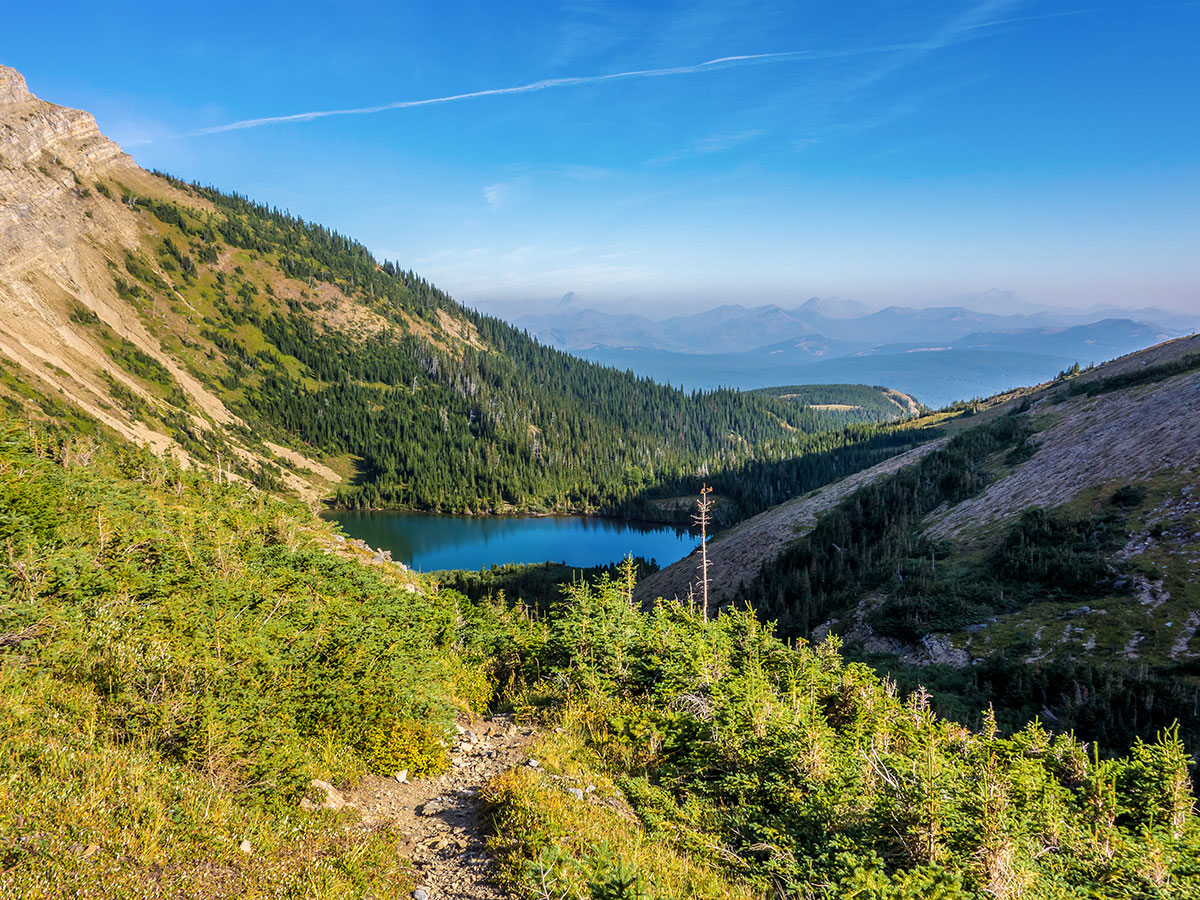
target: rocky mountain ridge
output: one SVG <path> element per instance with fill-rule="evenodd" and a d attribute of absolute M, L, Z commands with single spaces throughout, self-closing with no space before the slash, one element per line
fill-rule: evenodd
<path fill-rule="evenodd" d="M 18 71 L 0 65 L 0 377 L 0 391 L 9 401 L 35 406 L 65 402 L 125 438 L 171 456 L 184 465 L 214 465 L 223 479 L 266 477 L 312 501 L 325 496 L 345 477 L 300 445 L 255 433 L 228 405 L 228 394 L 206 370 L 205 360 L 221 359 L 205 334 L 209 314 L 186 289 L 194 279 L 176 268 L 196 264 L 186 251 L 173 260 L 168 249 L 188 236 L 149 212 L 155 210 L 182 224 L 179 214 L 163 211 L 186 209 L 200 221 L 221 215 L 208 200 L 179 183 L 142 170 L 121 148 L 100 132 L 92 115 L 35 98 Z M 265 290 L 280 303 L 310 302 L 318 328 L 334 329 L 360 342 L 396 326 L 334 284 L 288 277 L 269 261 L 226 247 L 211 262 L 218 279 L 244 279 L 243 290 Z M 419 323 L 397 310 L 396 317 L 435 347 L 482 346 L 471 324 L 440 311 L 431 324 Z"/>
<path fill-rule="evenodd" d="M 190 453 L 169 435 L 112 404 L 113 385 L 152 405 L 162 402 L 114 359 L 83 321 L 96 321 L 168 372 L 195 408 L 189 417 L 196 428 L 231 436 L 239 421 L 212 391 L 162 348 L 147 316 L 117 291 L 113 273 L 129 255 L 146 257 L 144 247 L 157 235 L 135 211 L 139 197 L 183 201 L 183 195 L 162 180 L 142 170 L 119 147 L 100 132 L 91 114 L 49 103 L 32 96 L 18 71 L 0 66 L 0 354 L 16 365 L 23 388 L 65 399 L 127 439 L 145 443 L 188 464 Z M 231 451 L 255 463 L 287 455 L 307 476 L 291 470 L 284 477 L 291 487 L 314 497 L 336 473 L 283 447 L 277 455 L 260 443 L 233 438 Z"/>

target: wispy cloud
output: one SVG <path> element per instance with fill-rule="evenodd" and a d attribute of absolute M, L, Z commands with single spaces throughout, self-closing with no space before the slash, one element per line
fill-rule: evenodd
<path fill-rule="evenodd" d="M 905 71 L 922 65 L 929 57 L 958 46 L 983 39 L 992 29 L 1043 17 L 1015 15 L 1029 0 L 978 0 L 940 20 L 924 35 L 886 48 L 864 64 L 826 73 L 819 83 L 805 81 L 791 85 L 774 98 L 764 98 L 754 116 L 780 118 L 779 108 L 787 108 L 792 121 L 801 122 L 808 135 L 792 144 L 793 149 L 803 149 L 825 139 L 868 131 L 915 113 L 930 100 L 970 83 L 975 76 L 960 76 L 937 90 L 912 93 L 897 99 L 889 99 L 884 87 Z M 1082 14 L 1092 10 L 1081 9 L 1059 14 L 1048 14 L 1045 18 Z"/>
<path fill-rule="evenodd" d="M 499 184 L 501 185 L 487 185 L 484 189 L 484 198 L 492 209 L 499 209 L 513 189 L 507 185 Z"/>
<path fill-rule="evenodd" d="M 1095 7 L 1084 8 L 1040 14 L 1012 17 L 983 21 L 967 27 L 977 29 L 994 27 L 1002 25 L 1076 16 L 1100 12 L 1101 8 Z"/>
<path fill-rule="evenodd" d="M 925 39 L 895 48 L 895 52 L 890 53 L 879 66 L 865 71 L 851 84 L 851 92 L 856 92 L 885 79 L 895 73 L 916 63 L 932 53 L 960 44 L 974 37 L 972 33 L 1002 24 L 1007 24 L 1008 20 L 1000 20 L 995 18 L 1023 5 L 1027 0 L 980 0 L 946 21 Z"/>
<path fill-rule="evenodd" d="M 482 191 L 483 197 L 491 211 L 497 211 L 518 205 L 528 199 L 532 179 L 526 174 L 520 174 L 483 186 Z"/>
<path fill-rule="evenodd" d="M 737 132 L 714 134 L 703 138 L 696 142 L 694 152 L 699 155 L 719 152 L 731 149 L 739 145 L 755 139 L 764 135 L 765 131 L 761 129 L 747 129 Z"/>
<path fill-rule="evenodd" d="M 509 183 L 498 183 L 484 186 L 483 193 L 484 197 L 488 205 L 491 209 L 496 210 L 503 206 L 507 200 L 511 197 L 513 190 L 513 186 Z"/>
<path fill-rule="evenodd" d="M 918 49 L 921 45 L 894 44 L 881 46 L 827 50 L 801 50 L 725 56 L 690 65 L 632 70 L 606 74 L 546 79 L 518 86 L 482 90 L 415 100 L 405 100 L 370 106 L 310 111 L 285 115 L 258 117 L 194 130 L 183 135 L 188 138 L 267 126 L 306 122 L 329 117 L 364 115 L 492 97 L 532 93 L 550 89 L 599 84 L 624 80 L 688 75 L 752 65 L 783 63 L 793 61 L 816 61 Z"/>
<path fill-rule="evenodd" d="M 689 148 L 650 159 L 645 163 L 652 166 L 662 165 L 722 152 L 766 135 L 766 131 L 762 129 L 745 129 L 740 131 L 712 134 L 696 140 Z"/>

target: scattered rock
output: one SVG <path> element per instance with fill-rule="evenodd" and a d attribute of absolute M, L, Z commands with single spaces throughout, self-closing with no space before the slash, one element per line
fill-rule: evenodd
<path fill-rule="evenodd" d="M 1194 653 L 1189 653 L 1189 645 L 1200 627 L 1200 613 L 1192 611 L 1181 627 L 1181 631 L 1173 643 L 1170 653 L 1171 659 L 1178 659 L 1185 656 L 1194 656 Z"/>
<path fill-rule="evenodd" d="M 454 799 L 446 795 L 439 795 L 427 801 L 419 806 L 416 811 L 418 815 L 428 817 L 435 816 L 452 808 Z"/>
<path fill-rule="evenodd" d="M 416 888 L 412 893 L 413 900 L 428 900 L 428 892 L 423 888 Z"/>
<path fill-rule="evenodd" d="M 1127 658 L 1132 659 L 1139 658 L 1140 654 L 1137 648 L 1140 643 L 1144 640 L 1145 636 L 1139 631 L 1135 631 L 1132 637 L 1129 639 L 1124 648 L 1124 654 Z"/>
<path fill-rule="evenodd" d="M 913 644 L 876 633 L 868 620 L 869 615 L 881 606 L 886 598 L 881 594 L 873 594 L 860 601 L 852 612 L 852 625 L 842 636 L 846 644 L 857 644 L 869 653 L 894 655 L 904 662 L 923 667 L 936 664 L 948 665 L 962 669 L 972 664 L 970 653 L 964 648 L 956 647 L 948 635 L 940 634 L 927 634 L 917 643 Z M 970 627 L 967 631 L 976 632 L 988 626 L 984 622 Z"/>
<path fill-rule="evenodd" d="M 402 784 L 407 783 L 408 779 L 408 770 L 404 769 L 394 775 L 396 781 Z"/>
<path fill-rule="evenodd" d="M 532 758 L 526 761 L 526 766 L 532 768 L 539 768 L 540 764 L 538 760 Z"/>
<path fill-rule="evenodd" d="M 240 843 L 239 848 L 242 853 L 249 855 L 253 853 L 253 848 L 248 839 L 243 839 Z"/>
<path fill-rule="evenodd" d="M 315 779 L 310 782 L 310 791 L 318 793 L 323 796 L 318 808 L 337 811 L 349 805 L 346 799 L 332 784 Z"/>
<path fill-rule="evenodd" d="M 576 799 L 582 801 L 584 798 L 584 792 L 582 789 L 575 787 L 571 787 L 567 789 L 568 793 Z"/>

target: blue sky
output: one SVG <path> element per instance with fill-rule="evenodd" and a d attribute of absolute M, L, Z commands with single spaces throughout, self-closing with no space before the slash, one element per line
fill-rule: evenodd
<path fill-rule="evenodd" d="M 726 302 L 795 304 L 815 295 L 923 305 L 989 287 L 1011 290 L 1034 302 L 1082 306 L 1094 303 L 1200 308 L 1200 2 L 1012 2 L 878 2 L 446 3 L 63 3 L 8 9 L 0 36 L 0 62 L 17 67 L 44 99 L 84 108 L 143 165 L 251 196 L 336 228 L 429 277 L 467 303 L 540 301 L 575 290 L 588 304 L 648 312 L 694 309 Z M 384 106 L 392 108 L 226 128 L 250 120 Z"/>

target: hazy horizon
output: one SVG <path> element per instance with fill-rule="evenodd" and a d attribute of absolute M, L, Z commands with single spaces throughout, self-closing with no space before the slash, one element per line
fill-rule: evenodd
<path fill-rule="evenodd" d="M 996 288 L 1034 305 L 1200 310 L 1200 196 L 1199 121 L 1180 104 L 1200 93 L 1193 43 L 1200 30 L 1200 3 L 1112 2 L 1097 6 L 1015 0 L 894 4 L 878 0 L 850 7 L 832 3 L 565 3 L 517 10 L 450 3 L 411 5 L 400 13 L 390 4 L 209 4 L 203 16 L 168 5 L 147 16 L 141 4 L 124 2 L 13 8 L 0 41 L 0 62 L 16 67 L 44 100 L 86 109 L 140 164 L 251 197 L 337 229 L 479 308 L 545 303 L 574 291 L 590 306 L 663 316 L 725 304 L 796 306 L 812 296 L 850 298 L 876 307 L 945 305 L 946 300 Z"/>
<path fill-rule="evenodd" d="M 963 308 L 976 312 L 1004 316 L 1059 312 L 1065 315 L 1089 315 L 1101 310 L 1135 311 L 1147 308 L 1155 308 L 1179 315 L 1200 317 L 1200 311 L 1194 303 L 1175 306 L 1165 303 L 1038 303 L 997 287 L 973 293 L 931 297 L 913 296 L 869 301 L 857 296 L 804 294 L 716 297 L 710 296 L 662 299 L 653 304 L 634 297 L 619 298 L 593 297 L 572 290 L 561 296 L 489 297 L 463 303 L 481 312 L 511 319 L 527 314 L 591 310 L 611 314 L 625 314 L 660 320 L 706 312 L 725 306 L 738 306 L 746 308 L 777 307 L 786 310 L 795 310 L 811 300 L 828 301 L 848 301 L 864 306 L 867 314 L 895 307 L 916 309 Z M 1011 295 L 1016 305 L 986 303 L 988 294 Z"/>

